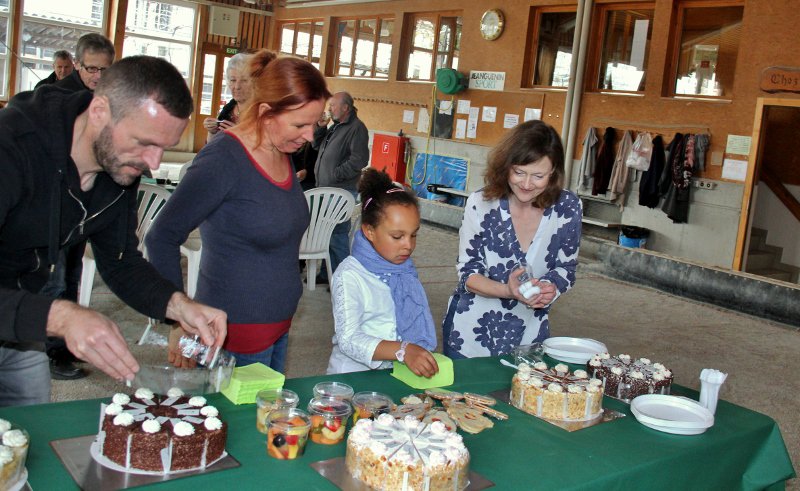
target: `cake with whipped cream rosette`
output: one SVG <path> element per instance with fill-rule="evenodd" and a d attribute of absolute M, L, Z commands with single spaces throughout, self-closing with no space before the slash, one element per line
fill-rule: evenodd
<path fill-rule="evenodd" d="M 625 400 L 630 400 L 639 395 L 650 394 L 670 394 L 671 385 L 674 377 L 671 370 L 659 363 L 654 363 L 649 359 L 645 358 L 633 359 L 630 355 L 624 354 L 612 357 L 608 352 L 594 355 L 588 362 L 586 367 L 593 378 L 601 381 L 606 395 Z"/>
<path fill-rule="evenodd" d="M 558 364 L 551 368 L 543 361 L 532 365 L 520 362 L 517 373 L 512 378 L 510 398 L 511 404 L 521 410 L 542 418 L 560 421 L 592 421 L 603 413 L 601 381 L 590 379 L 586 370 L 577 370 L 571 374 L 566 364 Z"/>
<path fill-rule="evenodd" d="M 22 429 L 12 429 L 11 423 L 3 419 L 0 419 L 0 436 L 2 444 L 0 444 L 0 490 L 10 489 L 19 483 L 23 475 L 29 444 L 28 436 Z"/>
<path fill-rule="evenodd" d="M 201 396 L 188 397 L 178 388 L 171 388 L 166 395 L 155 394 L 149 389 L 139 388 L 133 396 L 120 393 L 114 395 L 111 403 L 103 406 L 99 440 L 101 454 L 113 462 L 127 469 L 161 472 L 166 472 L 203 468 L 214 463 L 224 455 L 227 432 L 227 425 L 219 419 L 219 411 Z"/>
<path fill-rule="evenodd" d="M 377 490 L 390 491 L 429 490 L 462 490 L 470 483 L 468 479 L 470 455 L 460 435 L 450 431 L 439 421 L 427 425 L 411 415 L 399 421 L 389 414 L 382 414 L 376 420 L 360 419 L 351 430 L 348 439 L 345 459 L 347 468 L 352 476 Z"/>

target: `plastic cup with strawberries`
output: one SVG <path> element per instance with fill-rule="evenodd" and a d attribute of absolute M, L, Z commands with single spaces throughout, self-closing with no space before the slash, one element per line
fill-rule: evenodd
<path fill-rule="evenodd" d="M 352 399 L 354 392 L 353 388 L 349 385 L 340 382 L 329 381 L 325 382 L 321 382 L 316 384 L 313 389 L 314 397 L 331 397 L 348 401 Z"/>
<path fill-rule="evenodd" d="M 311 424 L 310 435 L 311 440 L 316 443 L 332 445 L 339 443 L 344 439 L 347 423 L 352 410 L 350 404 L 346 401 L 340 399 L 329 397 L 318 397 L 311 400 L 308 405 L 308 412 L 310 415 Z"/>
<path fill-rule="evenodd" d="M 393 400 L 387 395 L 381 393 L 368 391 L 356 393 L 353 397 L 352 401 L 353 407 L 353 423 L 355 424 L 359 419 L 366 418 L 375 419 L 381 414 L 386 413 L 390 413 L 394 408 Z"/>
<path fill-rule="evenodd" d="M 294 408 L 289 409 L 277 409 L 270 412 L 267 417 L 267 454 L 277 459 L 288 460 L 297 458 L 303 455 L 311 425 L 307 412 Z"/>
<path fill-rule="evenodd" d="M 266 434 L 267 432 L 266 420 L 267 416 L 272 410 L 293 408 L 297 407 L 299 400 L 299 396 L 293 391 L 286 389 L 266 389 L 258 392 L 256 396 L 257 411 L 256 418 L 256 426 L 259 432 Z"/>

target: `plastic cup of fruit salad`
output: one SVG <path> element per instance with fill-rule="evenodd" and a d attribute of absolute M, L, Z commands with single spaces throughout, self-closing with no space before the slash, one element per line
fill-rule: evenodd
<path fill-rule="evenodd" d="M 339 382 L 334 382 L 321 382 L 316 384 L 313 389 L 314 397 L 331 397 L 348 401 L 352 399 L 354 392 L 353 388 L 349 385 Z"/>
<path fill-rule="evenodd" d="M 256 416 L 256 428 L 262 433 L 267 434 L 266 419 L 269 412 L 275 409 L 282 409 L 295 408 L 299 402 L 299 396 L 293 391 L 286 389 L 266 389 L 258 392 L 256 396 L 257 411 Z"/>
<path fill-rule="evenodd" d="M 305 411 L 294 408 L 287 409 L 277 409 L 270 412 L 267 417 L 267 454 L 275 458 L 284 460 L 297 458 L 303 455 L 311 425 L 309 417 Z"/>
<path fill-rule="evenodd" d="M 310 415 L 311 424 L 310 435 L 311 440 L 316 443 L 332 445 L 341 442 L 344 438 L 348 419 L 352 411 L 350 404 L 340 399 L 329 397 L 318 397 L 311 400 L 308 405 L 308 412 Z"/>
<path fill-rule="evenodd" d="M 355 424 L 359 419 L 366 418 L 375 419 L 381 414 L 391 412 L 394 408 L 393 400 L 387 395 L 376 392 L 359 392 L 354 395 L 352 400 L 353 408 L 353 423 Z"/>

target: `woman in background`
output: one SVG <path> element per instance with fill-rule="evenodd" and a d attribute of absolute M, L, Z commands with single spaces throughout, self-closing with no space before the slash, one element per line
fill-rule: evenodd
<path fill-rule="evenodd" d="M 484 188 L 472 194 L 467 201 L 460 233 L 458 268 L 460 282 L 450 300 L 443 324 L 444 353 L 453 358 L 492 356 L 510 353 L 514 347 L 546 339 L 549 335 L 548 313 L 553 302 L 574 284 L 580 242 L 582 209 L 580 199 L 564 188 L 564 157 L 560 137 L 552 127 L 537 120 L 524 123 L 514 128 L 489 154 Z M 541 292 L 526 299 L 520 292 L 521 264 L 528 264 L 534 284 Z"/>
<path fill-rule="evenodd" d="M 229 129 L 239 122 L 243 111 L 251 95 L 251 81 L 249 70 L 250 54 L 238 53 L 229 59 L 226 71 L 226 78 L 232 97 L 225 105 L 216 118 L 206 118 L 203 123 L 208 133 L 207 142 L 221 131 Z"/>
<path fill-rule="evenodd" d="M 313 128 L 330 96 L 323 75 L 307 61 L 291 57 L 277 58 L 273 52 L 263 50 L 253 55 L 249 71 L 252 77 L 252 97 L 239 124 L 222 133 L 200 151 L 183 179 L 156 219 L 145 240 L 151 263 L 165 276 L 180 286 L 182 282 L 179 247 L 193 229 L 199 226 L 203 247 L 196 294 L 197 299 L 224 310 L 228 315 L 229 335 L 224 346 L 236 356 L 238 366 L 259 362 L 283 372 L 289 328 L 303 289 L 297 263 L 300 241 L 310 222 L 308 206 L 288 156 L 313 138 Z M 170 338 L 170 361 L 182 364 L 175 336 Z"/>

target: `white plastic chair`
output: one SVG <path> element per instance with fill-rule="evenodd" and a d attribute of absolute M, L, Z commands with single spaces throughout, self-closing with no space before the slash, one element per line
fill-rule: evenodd
<path fill-rule="evenodd" d="M 333 274 L 330 263 L 329 246 L 332 233 L 335 226 L 350 219 L 354 210 L 355 200 L 351 193 L 340 188 L 322 187 L 308 190 L 304 193 L 308 204 L 311 217 L 310 223 L 301 241 L 299 259 L 306 259 L 307 285 L 310 291 L 315 290 L 315 284 L 318 261 L 324 258 L 329 280 Z"/>
<path fill-rule="evenodd" d="M 200 261 L 202 253 L 202 244 L 198 229 L 195 229 L 189 236 L 184 244 L 180 248 L 180 253 L 187 257 L 187 272 L 186 293 L 190 298 L 194 298 L 199 274 L 200 265 Z"/>

